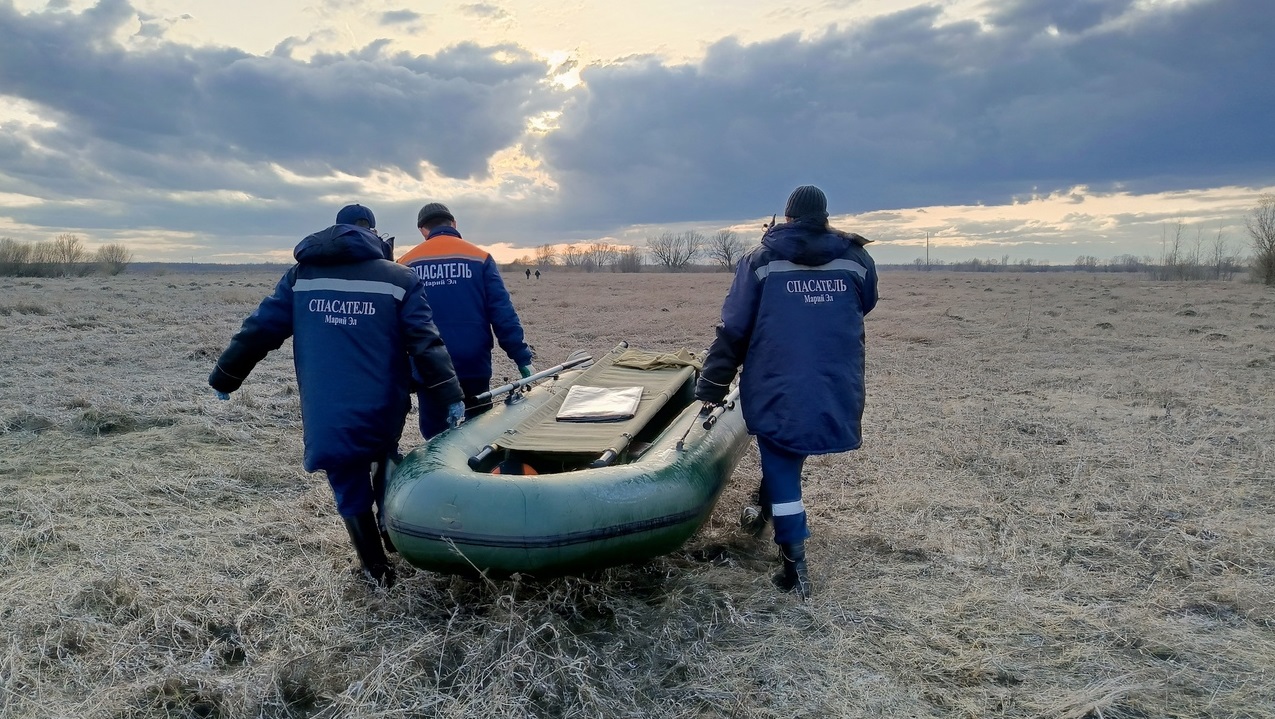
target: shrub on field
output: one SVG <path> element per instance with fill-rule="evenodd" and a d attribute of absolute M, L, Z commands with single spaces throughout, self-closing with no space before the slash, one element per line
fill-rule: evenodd
<path fill-rule="evenodd" d="M 120 274 L 125 270 L 132 259 L 132 252 L 122 244 L 112 243 L 100 247 L 95 254 L 95 261 L 101 273 L 112 276 Z"/>

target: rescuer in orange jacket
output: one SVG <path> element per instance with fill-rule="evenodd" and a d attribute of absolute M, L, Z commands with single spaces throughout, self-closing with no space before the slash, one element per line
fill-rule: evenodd
<path fill-rule="evenodd" d="M 474 397 L 489 390 L 492 373 L 493 336 L 524 378 L 534 373 L 532 348 L 526 343 L 522 326 L 497 266 L 490 254 L 462 238 L 453 215 L 444 204 L 434 202 L 424 205 L 418 213 L 417 226 L 425 240 L 397 260 L 412 269 L 424 284 L 439 332 L 450 355 L 465 396 L 468 418 L 490 409 L 490 403 L 476 404 Z M 448 427 L 446 408 L 424 393 L 418 393 L 421 435 L 428 440 Z"/>

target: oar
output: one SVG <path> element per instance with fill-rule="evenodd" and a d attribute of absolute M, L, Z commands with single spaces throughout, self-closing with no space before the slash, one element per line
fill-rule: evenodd
<path fill-rule="evenodd" d="M 592 362 L 592 356 L 587 354 L 580 355 L 578 350 L 563 363 L 493 389 L 476 396 L 474 400 L 478 402 L 492 400 L 504 394 L 516 391 L 542 379 L 554 376 L 565 370 Z"/>

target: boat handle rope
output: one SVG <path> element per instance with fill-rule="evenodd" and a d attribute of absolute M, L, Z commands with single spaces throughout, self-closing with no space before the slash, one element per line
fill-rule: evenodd
<path fill-rule="evenodd" d="M 702 410 L 676 444 L 676 450 L 680 452 L 685 449 L 685 439 L 698 421 L 703 418 L 702 426 L 706 432 L 711 429 L 725 412 L 734 409 L 739 395 L 739 387 L 735 386 L 724 400 L 710 411 L 706 413 Z"/>

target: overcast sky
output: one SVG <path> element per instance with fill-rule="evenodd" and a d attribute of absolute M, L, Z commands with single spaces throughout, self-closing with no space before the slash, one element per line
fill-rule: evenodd
<path fill-rule="evenodd" d="M 123 241 L 140 260 L 285 261 L 299 238 L 329 224 L 345 202 L 366 203 L 401 247 L 416 243 L 415 211 L 427 201 L 447 202 L 467 237 L 507 260 L 543 243 L 608 239 L 637 245 L 664 230 L 736 228 L 751 240 L 798 183 L 824 188 L 836 223 L 880 241 L 871 247 L 881 262 L 901 262 L 923 255 L 927 232 L 939 258 L 1002 257 L 1068 262 L 1077 256 L 1156 255 L 1165 229 L 1184 223 L 1190 235 L 1223 233 L 1238 250 L 1246 241 L 1241 217 L 1274 185 L 1275 1 L 1262 0 L 969 0 L 913 4 L 880 0 L 700 1 L 509 0 L 407 4 L 392 0 L 280 2 L 133 0 L 0 0 L 0 235 L 34 241 L 73 231 L 91 245 Z"/>

